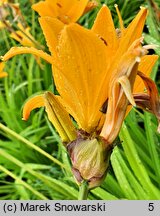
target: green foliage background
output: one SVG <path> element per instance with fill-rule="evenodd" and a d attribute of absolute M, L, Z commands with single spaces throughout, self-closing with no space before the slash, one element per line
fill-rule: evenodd
<path fill-rule="evenodd" d="M 43 62 L 43 69 L 37 64 L 34 57 L 30 55 L 21 55 L 15 57 L 6 63 L 5 71 L 7 71 L 9 76 L 0 80 L 0 200 L 9 199 L 27 200 L 40 199 L 77 199 L 78 195 L 78 187 L 75 182 L 71 172 L 70 162 L 67 154 L 54 128 L 48 120 L 43 108 L 32 112 L 30 119 L 26 122 L 21 120 L 21 112 L 23 104 L 29 97 L 46 90 L 55 91 L 53 80 L 51 80 L 51 67 L 45 62 Z M 144 113 L 137 110 L 132 110 L 126 119 L 122 127 L 119 138 L 121 143 L 115 148 L 111 157 L 110 165 L 107 177 L 101 187 L 91 190 L 88 199 L 112 200 L 121 199 L 143 200 L 148 199 L 160 199 L 160 135 L 156 132 L 157 122 L 154 116 L 148 113 Z M 111 8 L 116 27 L 118 27 L 118 21 L 114 6 L 115 3 L 118 4 L 125 24 L 126 25 L 133 19 L 142 5 L 149 8 L 149 14 L 144 32 L 145 43 L 153 43 L 159 45 L 155 52 L 160 56 L 160 22 L 149 0 L 108 0 L 100 2 L 107 5 Z M 31 8 L 31 4 L 36 1 L 23 0 L 13 1 L 19 3 L 24 17 L 27 23 L 31 28 L 31 32 L 35 39 L 47 49 L 43 35 L 38 23 L 38 16 Z M 2 55 L 13 46 L 21 46 L 10 37 L 6 29 L 0 30 L 0 55 Z M 93 23 L 99 8 L 97 8 L 80 19 L 80 23 L 89 29 Z M 159 61 L 150 75 L 160 85 L 160 77 L 158 73 Z M 157 5 L 160 9 L 160 2 L 157 0 Z"/>

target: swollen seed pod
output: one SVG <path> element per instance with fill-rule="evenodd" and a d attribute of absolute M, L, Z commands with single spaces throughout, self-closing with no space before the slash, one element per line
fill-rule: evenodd
<path fill-rule="evenodd" d="M 94 137 L 92 138 L 85 136 L 81 133 L 76 140 L 68 144 L 67 149 L 69 153 L 72 163 L 72 170 L 75 177 L 78 183 L 80 183 L 84 180 L 87 181 L 90 189 L 99 186 L 104 179 L 106 175 L 108 166 L 109 166 L 109 160 L 112 150 L 112 146 L 107 146 L 107 149 L 105 143 L 100 137 Z"/>

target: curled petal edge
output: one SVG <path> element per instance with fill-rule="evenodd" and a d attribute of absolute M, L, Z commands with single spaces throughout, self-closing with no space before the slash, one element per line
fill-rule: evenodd
<path fill-rule="evenodd" d="M 3 56 L 1 56 L 1 59 L 4 61 L 6 61 L 15 56 L 21 54 L 32 54 L 38 57 L 40 57 L 45 60 L 49 63 L 51 64 L 53 63 L 53 59 L 50 55 L 46 53 L 41 50 L 39 50 L 33 47 L 13 47 Z"/>
<path fill-rule="evenodd" d="M 137 73 L 143 81 L 146 87 L 147 93 L 141 93 L 132 95 L 134 96 L 135 103 L 136 101 L 137 106 L 145 110 L 146 111 L 153 113 L 157 118 L 158 120 L 158 125 L 157 132 L 160 133 L 160 98 L 158 92 L 157 86 L 156 85 L 152 79 L 148 77 L 144 74 L 142 72 L 138 71 L 138 73 Z"/>

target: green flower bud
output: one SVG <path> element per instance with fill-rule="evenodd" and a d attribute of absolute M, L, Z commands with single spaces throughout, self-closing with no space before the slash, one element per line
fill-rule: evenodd
<path fill-rule="evenodd" d="M 84 180 L 88 181 L 89 187 L 90 188 L 96 187 L 100 185 L 105 177 L 106 175 L 109 162 L 109 160 L 112 149 L 110 146 L 107 149 L 104 142 L 100 137 L 90 138 L 85 138 L 81 136 L 76 140 L 68 144 L 67 148 L 70 155 L 71 160 L 72 164 L 72 170 L 75 177 L 78 182 L 80 183 Z"/>

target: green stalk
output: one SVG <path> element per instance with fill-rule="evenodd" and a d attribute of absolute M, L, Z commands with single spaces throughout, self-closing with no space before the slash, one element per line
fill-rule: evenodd
<path fill-rule="evenodd" d="M 158 19 L 157 21 L 156 16 L 153 8 L 151 4 L 151 1 L 149 0 L 147 0 L 147 2 L 149 10 L 149 15 L 147 19 L 147 24 L 149 28 L 147 29 L 149 29 L 149 33 L 150 35 L 158 40 L 159 40 L 159 39 L 160 34 L 159 36 L 158 26 L 159 28 L 158 23 Z"/>
<path fill-rule="evenodd" d="M 149 199 L 159 199 L 160 197 L 160 192 L 152 183 L 144 166 L 141 160 L 140 159 L 135 147 L 134 141 L 133 141 L 125 124 L 124 122 L 123 125 L 121 129 L 120 136 L 121 140 L 125 141 L 124 142 L 123 144 L 123 148 L 127 157 L 129 163 L 133 170 L 135 175 L 143 187 L 146 191 L 148 195 Z"/>
<path fill-rule="evenodd" d="M 42 194 L 37 191 L 28 184 L 19 178 L 11 172 L 4 167 L 0 165 L 0 170 L 2 171 L 14 179 L 22 185 L 29 190 L 38 197 L 40 198 L 38 199 L 47 200 L 49 199 Z"/>
<path fill-rule="evenodd" d="M 88 182 L 84 180 L 81 184 L 79 188 L 79 193 L 78 200 L 87 200 L 89 190 L 88 187 Z"/>
<path fill-rule="evenodd" d="M 68 171 L 68 167 L 67 167 L 58 160 L 57 159 L 50 155 L 46 152 L 37 146 L 32 143 L 28 140 L 18 134 L 4 125 L 0 123 L 0 129 L 2 130 L 13 137 L 29 146 L 30 147 L 35 150 L 49 159 L 53 162 L 62 167 L 63 168 L 67 169 Z"/>
<path fill-rule="evenodd" d="M 2 29 L 1 31 L 3 35 L 4 40 L 6 45 L 7 50 L 11 49 L 10 48 L 10 46 L 8 38 L 6 34 L 6 33 L 5 29 Z"/>
<path fill-rule="evenodd" d="M 28 77 L 28 96 L 32 95 L 33 89 L 33 81 L 32 83 L 33 75 L 33 69 L 35 61 L 34 57 L 30 58 L 29 57 L 29 62 Z"/>
<path fill-rule="evenodd" d="M 153 168 L 157 177 L 157 180 L 160 179 L 160 168 L 159 170 L 160 163 L 159 154 L 158 156 L 157 147 L 158 146 L 157 143 L 158 141 L 156 139 L 155 133 L 152 129 L 152 125 L 153 124 L 152 122 L 151 115 L 150 113 L 146 113 L 144 114 L 145 118 L 145 122 L 144 120 L 145 125 L 147 140 L 148 148 L 152 162 L 153 162 Z"/>
<path fill-rule="evenodd" d="M 8 160 L 13 164 L 13 163 L 22 169 L 22 173 L 27 172 L 33 176 L 37 179 L 38 179 L 44 182 L 44 186 L 45 185 L 50 188 L 54 190 L 55 191 L 57 191 L 62 194 L 64 194 L 66 197 L 66 193 L 68 197 L 69 194 L 71 198 L 72 196 L 72 199 L 76 199 L 78 195 L 77 190 L 76 190 L 70 186 L 69 186 L 62 182 L 59 182 L 59 180 L 57 180 L 51 177 L 45 175 L 34 170 L 33 171 L 33 167 L 35 169 L 36 168 L 32 166 L 34 165 L 29 165 L 22 162 L 2 149 L 0 149 L 0 155 Z M 11 174 L 10 176 L 12 177 Z M 33 189 L 34 191 L 34 188 Z"/>
<path fill-rule="evenodd" d="M 33 36 L 35 37 L 35 26 L 36 28 L 35 23 L 35 12 L 36 11 L 32 10 L 32 30 L 31 31 Z M 32 3 L 33 4 L 35 4 L 35 0 L 33 0 Z"/>

